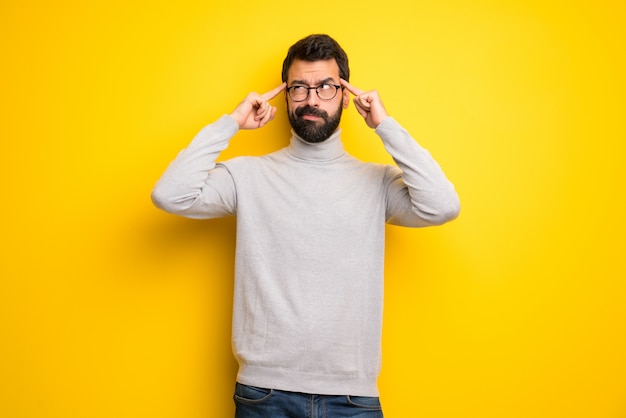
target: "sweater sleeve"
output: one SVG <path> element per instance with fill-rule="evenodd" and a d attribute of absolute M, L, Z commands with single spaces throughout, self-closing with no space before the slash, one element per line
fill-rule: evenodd
<path fill-rule="evenodd" d="M 439 165 L 432 157 L 428 151 L 423 148 L 392 118 L 388 117 L 376 128 L 376 132 L 381 138 L 385 147 L 396 163 L 397 167 L 390 166 L 386 174 L 385 183 L 387 187 L 387 222 L 393 224 L 412 227 L 439 225 L 452 220 L 458 216 L 460 209 L 459 198 L 452 183 L 448 180 Z"/>
<path fill-rule="evenodd" d="M 238 126 L 232 117 L 224 115 L 214 123 L 201 130 L 194 138 L 187 148 L 183 149 L 172 162 L 158 181 L 152 191 L 151 197 L 155 206 L 167 212 L 191 218 L 202 219 L 221 217 L 234 214 L 236 205 L 236 196 L 234 183 L 227 169 L 215 162 L 221 151 L 227 148 L 230 138 L 238 132 Z"/>

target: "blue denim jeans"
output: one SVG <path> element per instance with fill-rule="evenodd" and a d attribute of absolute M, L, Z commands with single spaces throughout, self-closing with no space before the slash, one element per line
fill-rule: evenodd
<path fill-rule="evenodd" d="M 235 418 L 342 418 L 346 417 L 361 418 L 383 418 L 381 405 L 378 397 L 315 395 L 260 388 L 236 383 L 234 399 L 236 407 Z"/>

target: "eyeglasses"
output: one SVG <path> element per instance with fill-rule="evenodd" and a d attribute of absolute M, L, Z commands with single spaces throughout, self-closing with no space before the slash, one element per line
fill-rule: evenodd
<path fill-rule="evenodd" d="M 316 87 L 307 87 L 299 85 L 293 86 L 286 88 L 286 90 L 291 98 L 295 102 L 301 102 L 306 100 L 309 96 L 310 90 L 315 90 L 318 97 L 323 100 L 332 100 L 336 96 L 338 91 L 341 87 L 340 85 L 328 84 L 323 84 Z"/>

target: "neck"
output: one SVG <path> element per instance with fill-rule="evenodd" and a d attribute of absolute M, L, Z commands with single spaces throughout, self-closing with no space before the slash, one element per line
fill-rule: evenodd
<path fill-rule="evenodd" d="M 341 129 L 337 129 L 330 137 L 323 141 L 318 143 L 310 143 L 301 138 L 292 129 L 292 135 L 288 149 L 291 154 L 299 159 L 315 161 L 327 161 L 335 159 L 344 154 L 344 148 L 340 138 Z"/>

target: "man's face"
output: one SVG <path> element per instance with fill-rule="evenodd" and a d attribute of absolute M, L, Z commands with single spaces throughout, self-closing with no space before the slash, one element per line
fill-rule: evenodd
<path fill-rule="evenodd" d="M 328 139 L 338 127 L 342 111 L 349 103 L 349 92 L 340 88 L 335 97 L 329 100 L 321 99 L 314 89 L 308 90 L 308 97 L 303 101 L 294 101 L 287 92 L 287 110 L 290 122 L 296 134 L 307 142 L 318 143 Z M 288 70 L 287 87 L 299 86 L 304 87 L 317 87 L 325 84 L 330 85 L 340 85 L 339 68 L 335 59 L 310 62 L 295 59 Z"/>

